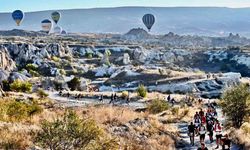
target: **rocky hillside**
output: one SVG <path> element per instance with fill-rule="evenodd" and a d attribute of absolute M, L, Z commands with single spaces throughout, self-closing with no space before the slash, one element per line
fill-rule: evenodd
<path fill-rule="evenodd" d="M 235 35 L 231 33 L 227 36 L 223 37 L 213 37 L 201 36 L 183 35 L 179 35 L 172 32 L 167 33 L 169 34 L 155 36 L 151 35 L 144 30 L 140 28 L 136 29 L 137 28 L 134 28 L 120 38 L 128 40 L 132 42 L 138 41 L 137 42 L 152 44 L 156 45 L 167 46 L 185 48 L 192 48 L 197 49 L 207 47 L 222 47 L 235 46 L 239 46 L 250 45 L 250 40 L 244 37 L 242 37 L 238 34 L 235 34 Z"/>

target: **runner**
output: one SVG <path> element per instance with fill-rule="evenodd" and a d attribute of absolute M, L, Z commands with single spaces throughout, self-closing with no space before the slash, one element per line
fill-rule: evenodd
<path fill-rule="evenodd" d="M 110 98 L 111 98 L 109 104 L 112 104 L 110 103 L 114 104 L 114 95 L 112 94 Z"/>
<path fill-rule="evenodd" d="M 196 135 L 198 135 L 198 130 L 200 126 L 201 122 L 198 114 L 198 118 L 195 114 L 194 124 L 195 126 Z"/>
<path fill-rule="evenodd" d="M 190 139 L 190 144 L 194 146 L 194 137 L 195 131 L 195 127 L 192 121 L 188 127 L 189 134 L 188 132 Z"/>
<path fill-rule="evenodd" d="M 200 141 L 202 143 L 203 143 L 205 139 L 206 129 L 206 128 L 204 124 L 200 124 L 202 125 L 199 127 Z"/>
<path fill-rule="evenodd" d="M 200 117 L 197 111 L 195 115 L 194 114 L 194 119 L 199 119 Z"/>
<path fill-rule="evenodd" d="M 219 145 L 221 141 L 222 134 L 221 131 L 222 133 L 222 128 L 218 120 L 217 119 L 215 125 L 214 130 L 216 133 L 216 141 L 217 147 L 214 149 L 218 149 L 219 147 Z"/>
<path fill-rule="evenodd" d="M 229 139 L 227 134 L 222 138 L 221 142 L 222 140 L 222 150 L 230 150 L 231 144 L 231 140 Z"/>
<path fill-rule="evenodd" d="M 202 124 L 206 124 L 206 117 L 204 116 L 201 117 L 201 122 Z"/>
<path fill-rule="evenodd" d="M 102 102 L 103 102 L 103 94 L 101 94 L 99 98 L 99 101 Z"/>
<path fill-rule="evenodd" d="M 200 109 L 199 113 L 200 117 L 204 116 L 204 113 L 202 109 Z"/>
<path fill-rule="evenodd" d="M 211 119 L 209 122 L 208 120 L 207 127 L 207 131 L 209 132 L 208 136 L 209 134 L 210 143 L 214 142 L 213 141 L 213 122 Z"/>
<path fill-rule="evenodd" d="M 208 149 L 203 142 L 202 144 L 201 142 L 201 147 L 196 150 L 208 150 Z"/>

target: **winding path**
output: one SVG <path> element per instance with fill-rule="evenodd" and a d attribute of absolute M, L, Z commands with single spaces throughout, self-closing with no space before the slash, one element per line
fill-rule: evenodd
<path fill-rule="evenodd" d="M 190 143 L 190 139 L 188 135 L 188 123 L 184 122 L 183 123 L 179 123 L 178 126 L 180 134 L 181 139 L 186 143 Z M 195 136 L 195 142 L 194 146 L 193 146 L 189 144 L 185 145 L 185 148 L 178 148 L 181 150 L 197 150 L 200 145 L 199 138 L 199 136 Z M 214 133 L 214 142 L 212 143 L 210 143 L 209 137 L 206 133 L 205 140 L 206 147 L 210 150 L 216 150 L 215 148 L 216 146 L 216 142 L 215 140 L 216 138 Z M 216 109 L 218 114 L 218 118 L 221 124 L 225 124 L 225 118 L 222 114 L 222 113 L 221 109 L 217 107 Z M 231 145 L 231 150 L 241 150 L 237 145 L 233 144 Z M 221 146 L 220 145 L 220 149 L 216 149 L 219 150 L 221 149 Z M 222 133 L 224 136 L 223 132 Z"/>

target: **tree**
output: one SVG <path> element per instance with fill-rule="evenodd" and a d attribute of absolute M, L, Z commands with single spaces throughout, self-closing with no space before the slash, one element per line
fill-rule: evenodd
<path fill-rule="evenodd" d="M 15 80 L 14 82 L 10 84 L 10 89 L 11 91 L 22 92 L 31 92 L 32 88 L 32 84 L 27 81 L 25 81 Z"/>
<path fill-rule="evenodd" d="M 138 89 L 137 87 L 137 92 L 138 96 L 145 98 L 147 95 L 147 90 L 145 86 L 143 85 L 139 85 Z"/>
<path fill-rule="evenodd" d="M 149 104 L 148 105 L 148 111 L 151 113 L 156 114 L 169 109 L 169 106 L 166 101 L 160 99 L 156 99 L 154 100 Z"/>
<path fill-rule="evenodd" d="M 79 78 L 75 77 L 73 79 L 68 82 L 67 81 L 68 86 L 72 91 L 75 90 L 79 89 L 81 82 Z"/>
<path fill-rule="evenodd" d="M 44 121 L 42 124 L 41 131 L 39 131 L 35 138 L 35 142 L 40 145 L 44 148 L 48 148 L 51 150 L 55 150 L 62 149 L 66 150 L 75 149 L 85 149 L 92 148 L 97 149 L 97 147 L 102 145 L 107 146 L 109 146 L 103 150 L 116 149 L 117 145 L 117 143 L 116 142 L 111 140 L 109 145 L 107 142 L 106 144 L 107 140 L 104 141 L 106 142 L 100 142 L 103 137 L 103 132 L 96 124 L 93 120 L 84 119 L 80 119 L 75 112 L 74 112 L 70 110 L 65 112 L 64 117 L 61 119 L 56 119 L 56 120 L 52 122 Z"/>
<path fill-rule="evenodd" d="M 240 128 L 243 123 L 245 117 L 249 116 L 250 106 L 250 95 L 249 86 L 245 84 L 242 84 L 226 91 L 223 96 L 221 104 L 222 108 L 222 110 L 227 116 L 230 121 L 235 128 Z"/>

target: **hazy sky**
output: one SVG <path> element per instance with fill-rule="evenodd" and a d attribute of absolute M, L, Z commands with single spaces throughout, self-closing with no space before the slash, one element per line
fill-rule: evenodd
<path fill-rule="evenodd" d="M 28 11 L 52 10 L 59 9 L 85 8 L 106 7 L 110 7 L 131 6 L 158 6 L 162 7 L 185 6 L 208 6 L 231 7 L 235 8 L 242 7 L 250 7 L 250 0 L 0 0 L 0 12 L 11 12 L 16 9 L 20 9 L 27 12 Z"/>

